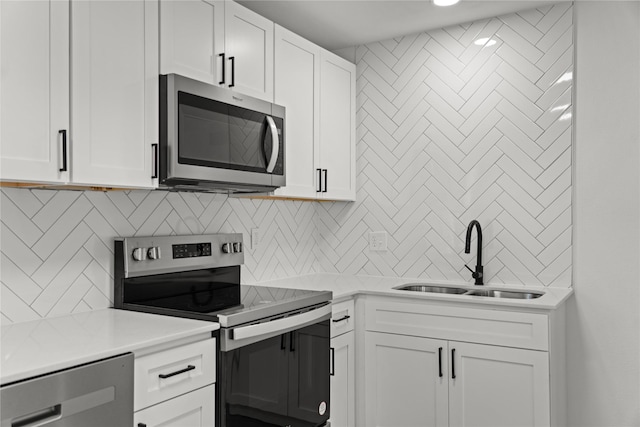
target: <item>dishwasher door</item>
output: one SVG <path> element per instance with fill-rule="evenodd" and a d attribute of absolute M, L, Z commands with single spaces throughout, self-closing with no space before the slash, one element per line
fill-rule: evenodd
<path fill-rule="evenodd" d="M 0 388 L 1 418 L 1 427 L 36 427 L 40 426 L 55 427 L 108 427 L 133 425 L 133 353 L 122 355 L 7 385 Z"/>

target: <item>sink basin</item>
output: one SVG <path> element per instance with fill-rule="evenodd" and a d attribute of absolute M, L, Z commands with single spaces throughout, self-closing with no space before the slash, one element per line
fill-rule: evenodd
<path fill-rule="evenodd" d="M 416 292 L 436 293 L 445 294 L 464 295 L 490 297 L 495 298 L 524 299 L 536 299 L 543 295 L 543 293 L 525 291 L 480 289 L 473 289 L 431 285 L 416 283 L 410 283 L 393 288 L 395 289 Z"/>
<path fill-rule="evenodd" d="M 427 285 L 416 283 L 412 283 L 397 287 L 394 289 L 402 290 L 418 292 L 425 292 L 447 294 L 463 294 L 468 291 L 467 289 L 441 286 L 437 286 Z"/>
<path fill-rule="evenodd" d="M 477 296 L 500 298 L 525 299 L 534 299 L 539 297 L 543 295 L 542 293 L 530 292 L 513 291 L 491 290 L 471 290 L 466 293 L 466 295 Z"/>

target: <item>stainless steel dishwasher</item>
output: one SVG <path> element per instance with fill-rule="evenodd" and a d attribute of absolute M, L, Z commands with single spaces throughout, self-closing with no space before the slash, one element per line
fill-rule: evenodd
<path fill-rule="evenodd" d="M 55 427 L 100 427 L 133 426 L 133 353 L 126 354 L 29 379 L 5 385 L 0 388 L 1 415 L 1 427 L 36 427 L 40 426 Z"/>

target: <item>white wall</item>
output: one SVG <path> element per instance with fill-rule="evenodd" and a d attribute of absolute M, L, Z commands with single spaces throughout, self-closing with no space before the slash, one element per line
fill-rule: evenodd
<path fill-rule="evenodd" d="M 602 2 L 577 2 L 575 6 L 576 44 L 576 85 L 574 213 L 574 256 L 573 263 L 575 296 L 568 307 L 568 380 L 569 424 L 575 426 L 640 426 L 640 207 L 640 2 Z"/>

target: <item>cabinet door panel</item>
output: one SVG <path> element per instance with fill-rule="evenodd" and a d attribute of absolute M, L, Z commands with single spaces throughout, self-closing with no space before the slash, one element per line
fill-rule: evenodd
<path fill-rule="evenodd" d="M 285 135 L 286 141 L 286 173 L 287 185 L 274 193 L 278 196 L 316 198 L 316 179 L 315 166 L 317 155 L 319 96 L 319 75 L 320 53 L 319 47 L 281 27 L 276 26 L 275 35 L 275 103 L 286 107 Z"/>
<path fill-rule="evenodd" d="M 324 198 L 338 200 L 355 200 L 356 191 L 355 178 L 355 66 L 347 61 L 328 52 L 323 52 L 321 64 L 320 103 L 320 165 L 320 169 L 326 169 L 326 177 L 321 178 L 326 181 L 326 193 L 322 193 Z"/>
<path fill-rule="evenodd" d="M 489 427 L 540 426 L 549 425 L 549 364 L 547 352 L 456 342 L 449 342 L 450 349 L 455 350 L 454 361 L 456 379 L 451 380 L 449 390 L 451 426 L 485 426 Z"/>
<path fill-rule="evenodd" d="M 138 426 L 143 425 L 147 427 L 215 427 L 215 385 L 211 385 L 202 388 L 166 401 L 162 403 L 134 413 L 134 426 Z"/>
<path fill-rule="evenodd" d="M 160 5 L 160 18 L 161 74 L 175 73 L 210 84 L 219 85 L 221 77 L 222 58 L 217 55 L 224 52 L 224 1 L 198 0 L 161 0 Z"/>
<path fill-rule="evenodd" d="M 268 101 L 273 103 L 273 69 L 274 23 L 234 2 L 226 2 L 225 7 L 225 46 L 227 57 L 227 79 L 230 84 L 233 78 L 233 90 Z M 233 62 L 233 73 L 231 68 Z"/>
<path fill-rule="evenodd" d="M 69 2 L 63 1 L 0 1 L 0 133 L 1 179 L 20 181 L 63 182 L 68 179 L 68 173 L 59 171 L 63 165 L 61 148 L 62 140 L 60 130 L 69 130 Z"/>
<path fill-rule="evenodd" d="M 82 1 L 72 3 L 72 68 L 73 76 L 72 85 L 73 117 L 72 144 L 73 162 L 72 179 L 75 183 L 111 186 L 131 186 L 148 187 L 152 186 L 151 173 L 151 144 L 157 142 L 158 52 L 158 3 L 148 0 L 115 2 L 101 1 Z"/>
<path fill-rule="evenodd" d="M 446 426 L 448 422 L 448 408 L 447 403 L 448 383 L 446 354 L 448 342 L 417 337 L 367 332 L 365 339 L 365 383 L 366 426 L 410 427 L 423 426 Z M 440 360 L 442 364 L 443 377 L 440 377 Z M 444 356 L 440 359 L 440 348 Z"/>
<path fill-rule="evenodd" d="M 341 335 L 331 339 L 331 346 L 333 349 L 333 369 L 331 379 L 331 416 L 330 420 L 333 427 L 353 427 L 355 424 L 355 336 L 353 331 Z"/>

